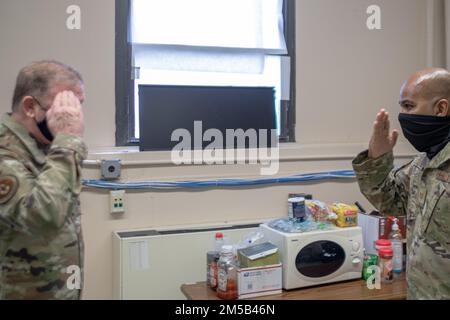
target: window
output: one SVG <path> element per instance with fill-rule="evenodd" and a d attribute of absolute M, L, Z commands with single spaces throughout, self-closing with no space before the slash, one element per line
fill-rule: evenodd
<path fill-rule="evenodd" d="M 294 125 L 294 72 L 289 71 L 294 69 L 294 0 L 116 0 L 116 142 L 118 146 L 139 144 L 139 85 L 206 86 L 275 87 L 275 105 L 280 141 L 294 141 L 293 129 Z"/>

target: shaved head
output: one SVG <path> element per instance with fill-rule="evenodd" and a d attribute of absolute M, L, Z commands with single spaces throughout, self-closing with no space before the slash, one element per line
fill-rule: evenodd
<path fill-rule="evenodd" d="M 431 69 L 426 69 L 418 72 L 411 76 L 409 80 L 413 85 L 418 94 L 427 99 L 443 98 L 450 99 L 450 72 L 444 69 L 436 68 Z"/>
<path fill-rule="evenodd" d="M 429 68 L 417 72 L 410 76 L 406 82 L 402 85 L 400 96 L 400 104 L 404 113 L 410 113 L 428 115 L 439 115 L 443 112 L 448 116 L 450 113 L 449 103 L 450 99 L 450 73 L 448 70 L 440 68 Z"/>

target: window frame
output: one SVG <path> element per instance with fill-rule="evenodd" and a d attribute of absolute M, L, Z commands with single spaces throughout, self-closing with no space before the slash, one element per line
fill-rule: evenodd
<path fill-rule="evenodd" d="M 134 138 L 134 71 L 131 64 L 132 58 L 132 46 L 128 41 L 130 33 L 131 0 L 115 0 L 115 84 L 116 114 L 115 118 L 116 130 L 115 134 L 116 146 L 139 146 L 139 139 Z M 290 58 L 290 101 L 281 101 L 280 106 L 281 130 L 279 138 L 279 142 L 295 142 L 295 134 L 296 78 L 295 73 L 296 60 L 295 21 L 295 0 L 283 0 L 284 32 L 287 49 L 287 54 Z"/>

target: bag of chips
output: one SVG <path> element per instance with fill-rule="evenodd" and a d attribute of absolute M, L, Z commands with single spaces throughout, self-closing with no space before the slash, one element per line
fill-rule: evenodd
<path fill-rule="evenodd" d="M 332 212 L 326 203 L 316 200 L 305 200 L 305 201 L 307 216 L 309 219 L 315 222 L 326 222 L 329 220 L 329 216 Z"/>
<path fill-rule="evenodd" d="M 343 203 L 333 203 L 331 206 L 332 211 L 337 215 L 336 224 L 337 226 L 342 227 L 348 227 L 357 226 L 357 219 L 359 210 L 357 206 L 345 204 Z"/>

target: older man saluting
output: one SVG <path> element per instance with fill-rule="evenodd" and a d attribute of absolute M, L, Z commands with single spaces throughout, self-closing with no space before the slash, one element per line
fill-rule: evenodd
<path fill-rule="evenodd" d="M 421 154 L 405 165 L 394 169 L 393 160 L 393 149 L 399 136 L 396 130 L 390 132 L 389 114 L 383 109 L 377 114 L 368 150 L 361 153 L 353 161 L 353 165 L 361 191 L 374 206 L 384 215 L 407 215 L 407 267 L 408 299 L 450 299 L 450 147 L 449 143 L 450 135 L 450 74 L 446 69 L 425 69 L 411 76 L 401 88 L 400 101 L 401 112 L 398 117 L 404 136 Z"/>
<path fill-rule="evenodd" d="M 70 67 L 55 61 L 40 61 L 23 68 L 18 75 L 12 103 L 12 113 L 4 115 L 0 123 L 0 299 L 80 299 L 82 286 L 83 252 L 79 204 L 81 163 L 87 153 L 86 147 L 81 138 L 83 131 L 83 116 L 80 104 L 84 101 L 83 81 L 79 73 Z"/>

